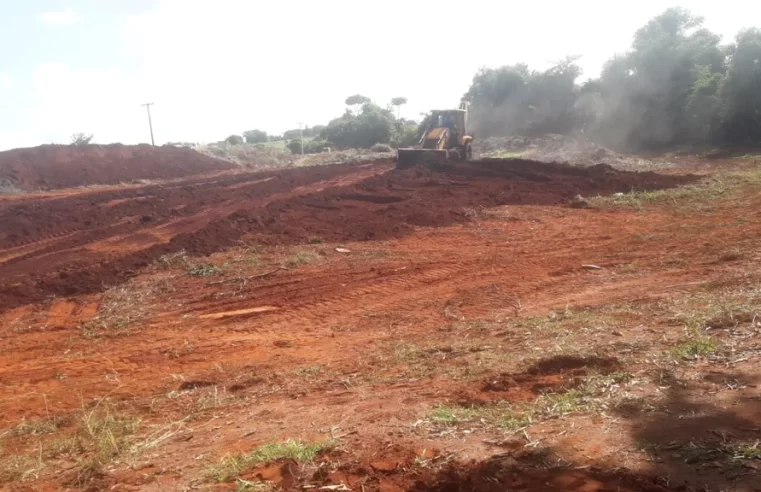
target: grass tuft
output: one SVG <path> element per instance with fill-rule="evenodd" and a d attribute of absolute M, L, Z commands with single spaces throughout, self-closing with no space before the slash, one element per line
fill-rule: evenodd
<path fill-rule="evenodd" d="M 284 261 L 284 266 L 291 268 L 294 267 L 310 264 L 315 262 L 320 259 L 318 254 L 310 251 L 301 251 L 292 256 Z"/>
<path fill-rule="evenodd" d="M 34 419 L 30 420 L 24 420 L 13 428 L 2 434 L 6 434 L 18 437 L 21 436 L 34 436 L 53 433 L 58 430 L 58 423 L 52 419 Z"/>
<path fill-rule="evenodd" d="M 696 336 L 680 343 L 671 349 L 671 353 L 674 358 L 678 359 L 693 360 L 713 354 L 717 351 L 717 341 L 712 337 L 700 336 Z"/>
<path fill-rule="evenodd" d="M 737 444 L 729 446 L 727 450 L 734 459 L 752 459 L 761 460 L 761 441 L 757 441 L 752 444 Z"/>
<path fill-rule="evenodd" d="M 40 457 L 34 458 L 23 455 L 14 455 L 0 458 L 0 483 L 19 482 L 38 478 L 41 471 L 44 465 Z"/>
<path fill-rule="evenodd" d="M 246 470 L 255 466 L 283 459 L 291 459 L 301 463 L 311 463 L 322 452 L 334 448 L 335 444 L 332 440 L 309 444 L 303 441 L 290 439 L 284 442 L 265 444 L 244 455 L 229 455 L 223 458 L 219 463 L 207 467 L 207 476 L 218 482 L 225 482 L 237 477 Z"/>
<path fill-rule="evenodd" d="M 208 277 L 215 276 L 221 274 L 223 270 L 219 267 L 211 263 L 200 263 L 202 264 L 195 265 L 191 267 L 186 270 L 186 275 L 196 277 Z"/>
<path fill-rule="evenodd" d="M 131 452 L 131 438 L 139 427 L 141 422 L 139 418 L 128 417 L 116 414 L 106 407 L 102 408 L 97 407 L 92 410 L 83 412 L 82 421 L 82 434 L 94 453 L 90 458 L 92 464 L 103 465 L 109 462 L 116 456 L 123 456 Z"/>

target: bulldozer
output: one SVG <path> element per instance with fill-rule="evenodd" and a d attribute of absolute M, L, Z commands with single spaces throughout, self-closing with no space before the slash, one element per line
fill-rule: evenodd
<path fill-rule="evenodd" d="M 415 147 L 398 149 L 397 158 L 397 169 L 403 169 L 412 167 L 417 164 L 426 163 L 443 163 L 455 161 L 468 160 L 472 159 L 472 147 L 473 135 L 468 133 L 467 126 L 467 114 L 468 110 L 466 102 L 461 102 L 459 109 L 441 110 L 433 110 L 429 118 L 430 124 L 423 134 L 419 142 Z"/>

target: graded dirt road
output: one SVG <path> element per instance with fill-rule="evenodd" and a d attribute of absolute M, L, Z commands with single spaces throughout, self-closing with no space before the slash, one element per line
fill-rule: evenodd
<path fill-rule="evenodd" d="M 4 291 L 0 327 L 0 400 L 2 407 L 0 480 L 19 490 L 189 490 L 270 490 L 262 479 L 287 490 L 442 491 L 625 490 L 752 489 L 759 422 L 757 358 L 761 350 L 756 312 L 760 302 L 757 238 L 761 227 L 756 174 L 671 190 L 696 178 L 618 172 L 604 166 L 582 169 L 520 161 L 502 161 L 394 172 L 390 163 L 190 179 L 177 186 L 90 192 L 63 198 L 27 198 L 27 211 L 59 212 L 81 223 L 53 237 L 57 221 L 30 230 L 28 243 L 6 243 L 0 268 Z M 574 197 L 626 192 L 626 196 L 593 200 L 590 208 L 574 208 Z M 13 200 L 2 217 L 15 218 L 24 201 Z M 112 217 L 99 211 L 108 202 L 121 211 Z M 631 195 L 629 190 L 667 190 Z"/>

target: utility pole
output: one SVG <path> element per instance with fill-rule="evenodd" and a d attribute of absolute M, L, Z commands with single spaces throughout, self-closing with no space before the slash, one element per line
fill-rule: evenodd
<path fill-rule="evenodd" d="M 301 149 L 301 154 L 303 157 L 304 153 L 304 149 L 303 130 L 303 123 L 301 122 L 299 122 L 300 135 Z"/>
<path fill-rule="evenodd" d="M 146 107 L 148 116 L 149 126 L 151 138 L 151 142 L 154 147 L 156 145 L 155 144 L 152 126 L 151 115 L 150 110 L 150 106 L 154 104 L 155 103 L 146 103 L 146 104 L 141 105 Z"/>

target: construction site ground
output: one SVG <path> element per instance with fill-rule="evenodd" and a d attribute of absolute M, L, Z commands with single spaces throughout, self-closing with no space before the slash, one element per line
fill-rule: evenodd
<path fill-rule="evenodd" d="M 230 169 L 164 182 L 5 195 L 0 202 L 0 490 L 138 490 L 517 491 L 761 490 L 761 262 L 761 159 L 698 160 L 684 157 L 662 174 L 624 172 L 605 166 L 577 167 L 507 159 L 396 171 L 390 161 L 253 173 Z"/>

